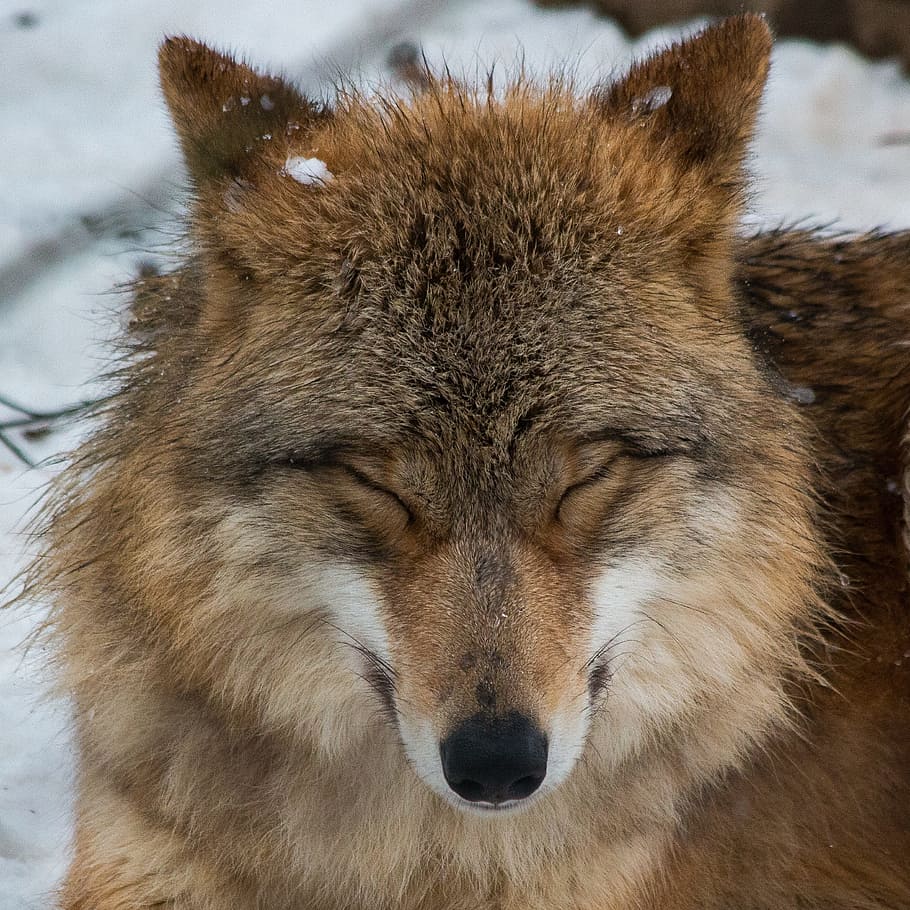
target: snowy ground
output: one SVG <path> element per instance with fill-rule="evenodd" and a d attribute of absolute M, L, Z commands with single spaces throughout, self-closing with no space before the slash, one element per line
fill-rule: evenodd
<path fill-rule="evenodd" d="M 354 69 L 367 81 L 383 77 L 387 49 L 405 38 L 422 42 L 430 58 L 471 73 L 492 63 L 513 64 L 520 51 L 536 70 L 568 60 L 591 80 L 621 69 L 632 56 L 679 33 L 668 29 L 631 45 L 613 24 L 582 11 L 539 11 L 520 0 L 298 0 L 293 4 L 223 0 L 92 0 L 92 4 L 65 0 L 0 1 L 0 48 L 5 90 L 0 99 L 0 393 L 34 408 L 56 407 L 93 395 L 93 378 L 104 361 L 104 341 L 116 330 L 118 298 L 108 290 L 166 243 L 179 205 L 180 167 L 155 84 L 154 48 L 163 33 L 191 33 L 290 73 L 311 93 L 320 94 L 336 71 Z M 910 85 L 891 63 L 870 64 L 843 47 L 821 47 L 790 41 L 778 46 L 754 160 L 758 189 L 750 218 L 763 223 L 804 217 L 854 228 L 910 227 Z M 65 866 L 70 827 L 72 759 L 65 706 L 42 697 L 46 687 L 40 650 L 24 655 L 19 645 L 42 615 L 40 603 L 25 611 L 0 613 L 0 910 L 50 907 L 49 894 Z M 13 577 L 28 548 L 21 529 L 28 512 L 54 468 L 27 470 L 0 448 L 0 583 Z M 19 440 L 36 459 L 67 448 L 78 429 L 35 443 Z"/>

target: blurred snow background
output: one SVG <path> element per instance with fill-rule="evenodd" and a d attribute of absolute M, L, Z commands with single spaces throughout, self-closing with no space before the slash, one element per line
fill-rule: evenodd
<path fill-rule="evenodd" d="M 263 0 L 245 5 L 234 0 L 91 0 L 0 0 L 0 58 L 3 74 L 0 117 L 0 394 L 33 409 L 61 407 L 97 393 L 96 375 L 105 361 L 105 342 L 117 331 L 119 299 L 110 289 L 132 275 L 138 263 L 164 251 L 180 211 L 181 168 L 156 85 L 155 45 L 165 33 L 188 33 L 289 74 L 313 95 L 323 95 L 336 73 L 355 71 L 365 83 L 388 77 L 387 52 L 403 39 L 421 43 L 433 64 L 446 59 L 454 70 L 472 74 L 496 62 L 506 68 L 521 55 L 537 72 L 568 60 L 585 79 L 609 78 L 633 57 L 702 23 L 689 21 L 630 43 L 613 23 L 582 10 L 539 10 L 525 0 Z M 910 226 L 910 85 L 893 62 L 870 63 L 845 47 L 785 41 L 778 45 L 753 162 L 757 190 L 748 220 L 765 224 L 801 218 L 855 229 Z M 0 910 L 51 907 L 51 891 L 65 868 L 70 833 L 72 760 L 66 706 L 47 698 L 40 648 L 25 654 L 19 645 L 42 616 L 40 603 L 0 614 Z M 48 464 L 29 470 L 0 447 L 0 581 L 12 579 L 29 549 L 22 527 L 54 468 Z M 39 440 L 14 438 L 36 461 L 66 450 L 80 430 L 72 427 Z M 0 405 L 0 421 L 16 415 Z"/>

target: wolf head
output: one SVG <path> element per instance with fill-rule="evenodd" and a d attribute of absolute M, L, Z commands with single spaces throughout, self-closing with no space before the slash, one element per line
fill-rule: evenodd
<path fill-rule="evenodd" d="M 217 693 L 256 724 L 289 732 L 318 756 L 359 755 L 363 767 L 409 766 L 436 794 L 463 810 L 486 811 L 528 807 L 582 772 L 601 780 L 662 755 L 697 779 L 732 766 L 787 715 L 787 683 L 801 667 L 800 637 L 810 612 L 818 553 L 800 416 L 773 386 L 743 334 L 732 280 L 734 229 L 742 202 L 742 168 L 768 65 L 770 36 L 761 18 L 743 15 L 661 52 L 612 85 L 580 98 L 558 79 L 541 88 L 521 79 L 501 94 L 437 79 L 415 98 L 340 96 L 332 108 L 316 106 L 288 85 L 185 38 L 167 40 L 160 51 L 162 82 L 193 184 L 187 287 L 149 323 L 153 341 L 134 382 L 131 446 L 142 451 L 149 542 L 140 564 L 170 592 L 148 602 L 172 647 L 175 672 Z"/>

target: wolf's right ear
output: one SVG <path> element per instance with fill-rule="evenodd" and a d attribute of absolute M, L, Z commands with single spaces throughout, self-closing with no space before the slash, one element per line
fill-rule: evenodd
<path fill-rule="evenodd" d="M 325 114 L 282 79 L 256 72 L 252 68 L 187 37 L 168 37 L 159 48 L 159 70 L 162 89 L 179 138 L 190 177 L 198 189 L 214 178 L 243 176 L 258 145 L 278 132 L 300 129 Z"/>
<path fill-rule="evenodd" d="M 748 141 L 751 137 L 768 71 L 772 42 L 770 28 L 762 17 L 752 13 L 729 18 L 634 65 L 628 75 L 599 93 L 596 100 L 605 112 L 639 121 L 663 152 L 675 153 L 686 168 L 697 168 L 711 184 L 737 184 Z"/>

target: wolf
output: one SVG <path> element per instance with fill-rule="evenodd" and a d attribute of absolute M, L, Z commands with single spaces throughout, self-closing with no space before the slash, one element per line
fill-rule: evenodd
<path fill-rule="evenodd" d="M 890 910 L 910 907 L 910 658 L 905 502 L 910 326 L 910 233 L 843 236 L 788 229 L 744 237 L 738 225 L 748 189 L 744 166 L 769 64 L 772 37 L 762 18 L 743 14 L 656 53 L 610 84 L 580 93 L 567 78 L 517 79 L 503 92 L 434 75 L 413 95 L 340 93 L 331 106 L 307 100 L 290 84 L 182 36 L 160 46 L 161 81 L 192 184 L 185 257 L 175 270 L 138 280 L 118 387 L 50 498 L 29 591 L 53 603 L 46 631 L 74 709 L 79 761 L 76 842 L 58 906 L 70 910 Z"/>

